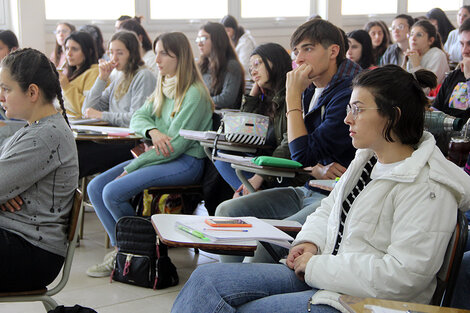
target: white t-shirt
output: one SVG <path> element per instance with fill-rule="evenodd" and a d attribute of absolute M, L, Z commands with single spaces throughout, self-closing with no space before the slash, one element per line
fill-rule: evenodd
<path fill-rule="evenodd" d="M 387 164 L 380 163 L 378 160 L 377 162 L 373 168 L 372 171 L 371 175 L 371 179 L 375 179 L 380 177 L 388 173 L 394 169 L 392 168 L 394 168 L 404 162 L 404 160 L 398 162 Z"/>
<path fill-rule="evenodd" d="M 314 95 L 313 95 L 310 103 L 308 112 L 307 113 L 311 111 L 316 105 L 318 102 L 318 100 L 324 89 L 325 88 L 316 88 L 315 91 Z"/>

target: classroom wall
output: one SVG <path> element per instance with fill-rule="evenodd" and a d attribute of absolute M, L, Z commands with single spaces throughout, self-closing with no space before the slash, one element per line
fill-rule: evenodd
<path fill-rule="evenodd" d="M 55 22 L 45 20 L 44 1 L 38 0 L 0 0 L 0 5 L 3 11 L 0 17 L 0 27 L 12 29 L 18 36 L 22 47 L 33 47 L 49 55 L 53 50 L 55 43 L 55 38 L 53 32 L 55 28 Z M 244 22 L 243 26 L 250 31 L 259 44 L 269 42 L 276 42 L 288 49 L 290 37 L 296 27 L 302 23 L 303 19 L 286 20 L 282 19 L 278 20 L 273 19 L 267 22 L 255 20 Z M 361 28 L 370 20 L 376 19 L 375 15 L 363 18 L 341 16 L 341 0 L 314 0 L 310 14 L 315 12 L 328 20 L 341 27 L 347 32 Z M 194 42 L 199 28 L 205 21 L 191 23 L 159 23 L 144 20 L 143 24 L 152 40 L 162 32 L 171 31 L 183 31 L 191 41 L 194 53 L 198 56 L 198 51 Z M 74 24 L 79 27 L 87 23 L 95 23 L 102 29 L 105 40 L 109 39 L 114 31 L 114 21 L 75 21 Z M 394 15 L 386 15 L 379 17 L 390 25 Z M 145 7 L 136 6 L 136 15 L 143 15 Z M 455 12 L 451 12 L 448 17 L 455 23 Z M 470 4 L 470 0 L 464 0 L 463 4 Z"/>

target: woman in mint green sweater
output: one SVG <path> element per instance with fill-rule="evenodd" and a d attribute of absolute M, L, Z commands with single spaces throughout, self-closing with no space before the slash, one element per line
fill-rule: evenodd
<path fill-rule="evenodd" d="M 132 117 L 130 127 L 139 134 L 152 141 L 153 147 L 135 159 L 122 163 L 99 175 L 89 183 L 87 191 L 94 208 L 110 238 L 111 244 L 116 246 L 115 227 L 118 218 L 135 214 L 134 209 L 129 203 L 129 199 L 144 189 L 154 186 L 186 185 L 198 183 L 203 173 L 205 153 L 198 142 L 185 139 L 179 135 L 179 129 L 186 129 L 203 131 L 211 129 L 214 105 L 197 69 L 189 42 L 184 34 L 175 32 L 160 35 L 154 42 L 154 48 L 156 55 L 156 62 L 159 68 L 159 75 L 156 90 L 150 98 Z M 113 266 L 116 250 L 105 256 L 104 262 L 90 267 L 87 271 L 88 275 L 94 277 L 110 276 Z"/>

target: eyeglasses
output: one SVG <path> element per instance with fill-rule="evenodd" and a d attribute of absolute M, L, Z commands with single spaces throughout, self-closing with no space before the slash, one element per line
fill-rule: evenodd
<path fill-rule="evenodd" d="M 417 33 L 412 32 L 407 36 L 410 37 L 416 36 L 417 38 L 421 38 L 425 36 L 426 35 L 422 32 L 415 32 Z"/>
<path fill-rule="evenodd" d="M 201 37 L 197 37 L 195 40 L 196 44 L 202 43 L 200 44 L 204 45 L 205 43 L 209 38 L 204 36 L 199 36 Z"/>
<path fill-rule="evenodd" d="M 70 30 L 60 29 L 62 30 L 57 30 L 53 32 L 53 33 L 57 35 L 58 34 L 70 34 Z"/>
<path fill-rule="evenodd" d="M 249 69 L 249 73 L 251 74 L 253 70 L 258 70 L 259 68 L 263 63 L 264 62 L 260 59 L 255 59 L 250 65 Z"/>
<path fill-rule="evenodd" d="M 347 114 L 352 113 L 353 119 L 356 120 L 358 116 L 358 114 L 362 112 L 364 110 L 371 110 L 369 109 L 376 110 L 380 110 L 380 108 L 360 108 L 355 104 L 348 104 L 346 108 L 346 112 Z"/>
<path fill-rule="evenodd" d="M 396 29 L 400 30 L 404 30 L 405 29 L 405 25 L 403 24 L 398 24 L 400 25 L 390 27 L 390 30 L 393 31 Z"/>

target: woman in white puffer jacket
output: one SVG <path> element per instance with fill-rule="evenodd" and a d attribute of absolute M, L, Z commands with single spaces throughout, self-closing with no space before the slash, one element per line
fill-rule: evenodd
<path fill-rule="evenodd" d="M 426 98 L 421 88 L 436 86 L 436 76 L 429 71 L 421 70 L 411 74 L 393 64 L 357 75 L 353 82 L 353 90 L 345 121 L 349 126 L 353 144 L 358 150 L 355 158 L 328 197 L 323 200 L 319 208 L 309 216 L 295 240 L 287 258 L 287 267 L 279 264 L 213 264 L 199 267 L 192 275 L 176 299 L 172 310 L 177 313 L 183 308 L 188 312 L 259 312 L 306 312 L 310 306 L 311 312 L 347 312 L 338 301 L 340 294 L 425 303 L 429 303 L 436 285 L 436 275 L 442 264 L 447 245 L 455 228 L 458 208 L 468 209 L 470 205 L 470 177 L 444 157 L 436 146 L 431 133 L 423 132 Z M 288 74 L 287 85 L 291 75 L 304 75 L 307 79 L 309 73 L 300 68 Z"/>

